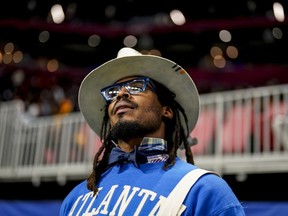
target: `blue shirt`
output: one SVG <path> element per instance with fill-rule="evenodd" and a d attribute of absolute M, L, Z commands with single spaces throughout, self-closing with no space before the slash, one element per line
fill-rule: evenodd
<path fill-rule="evenodd" d="M 108 169 L 101 177 L 98 193 L 93 198 L 93 192 L 87 189 L 85 181 L 76 186 L 67 196 L 61 205 L 60 216 L 77 215 L 137 215 L 141 216 L 156 215 L 161 203 L 169 194 L 185 174 L 198 167 L 187 163 L 177 157 L 175 165 L 167 170 L 163 170 L 164 160 L 147 160 L 150 162 L 136 166 L 132 163 L 116 164 Z M 222 216 L 227 215 L 245 215 L 242 206 L 227 183 L 219 176 L 212 174 L 206 174 L 199 179 L 187 195 L 183 203 L 184 210 L 181 215 L 197 215 L 201 216 L 206 215 Z M 150 149 L 150 154 L 146 157 L 151 157 L 151 153 L 156 149 L 162 148 L 166 149 L 166 143 L 158 139 L 144 138 L 140 148 L 144 147 Z M 151 143 L 151 149 L 145 144 Z M 166 154 L 160 154 L 164 158 Z"/>

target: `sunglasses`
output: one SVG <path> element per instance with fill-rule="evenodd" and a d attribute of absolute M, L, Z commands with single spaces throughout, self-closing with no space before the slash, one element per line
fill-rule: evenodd
<path fill-rule="evenodd" d="M 111 102 L 112 101 L 116 98 L 120 91 L 123 87 L 130 93 L 128 94 L 136 94 L 142 92 L 144 92 L 149 83 L 150 83 L 149 87 L 151 87 L 154 92 L 156 91 L 156 87 L 155 86 L 150 79 L 151 78 L 145 77 L 141 77 L 139 78 L 135 78 L 135 79 L 119 83 L 114 84 L 101 89 L 101 93 L 107 103 Z"/>

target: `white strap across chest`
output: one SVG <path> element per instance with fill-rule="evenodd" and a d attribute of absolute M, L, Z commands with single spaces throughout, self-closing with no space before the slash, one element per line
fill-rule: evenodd
<path fill-rule="evenodd" d="M 212 173 L 216 174 L 214 172 L 203 169 L 197 168 L 187 173 L 178 183 L 175 187 L 170 193 L 169 195 L 161 206 L 157 214 L 157 216 L 177 216 L 183 202 L 187 194 L 196 181 L 203 175 L 207 173 Z"/>

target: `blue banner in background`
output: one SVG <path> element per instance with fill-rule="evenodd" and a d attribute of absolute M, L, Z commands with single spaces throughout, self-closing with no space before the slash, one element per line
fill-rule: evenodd
<path fill-rule="evenodd" d="M 246 201 L 248 202 L 243 201 L 242 204 L 244 208 L 246 215 L 247 216 L 287 216 L 288 214 L 288 201 L 286 202 L 269 201 L 265 202 L 263 201 L 259 202 L 255 201 Z"/>
<path fill-rule="evenodd" d="M 50 201 L 52 200 L 46 201 L 32 201 L 12 200 L 0 200 L 0 215 L 3 216 L 58 216 L 59 214 L 61 203 L 63 201 Z"/>

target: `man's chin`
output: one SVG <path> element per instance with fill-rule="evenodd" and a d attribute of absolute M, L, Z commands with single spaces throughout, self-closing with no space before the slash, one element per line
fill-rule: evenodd
<path fill-rule="evenodd" d="M 122 139 L 126 139 L 130 137 L 137 137 L 147 133 L 147 129 L 146 127 L 141 125 L 137 122 L 134 120 L 124 117 L 120 119 L 119 120 L 111 129 L 110 134 L 113 140 Z"/>
<path fill-rule="evenodd" d="M 123 112 L 118 114 L 117 115 L 117 116 L 119 120 L 118 122 L 121 121 L 126 121 L 131 122 L 135 121 L 135 116 L 134 118 L 131 114 L 131 112 Z"/>
<path fill-rule="evenodd" d="M 125 116 L 130 116 L 132 112 L 132 110 L 127 110 L 129 111 L 117 112 L 116 115 L 118 118 L 123 118 Z"/>

